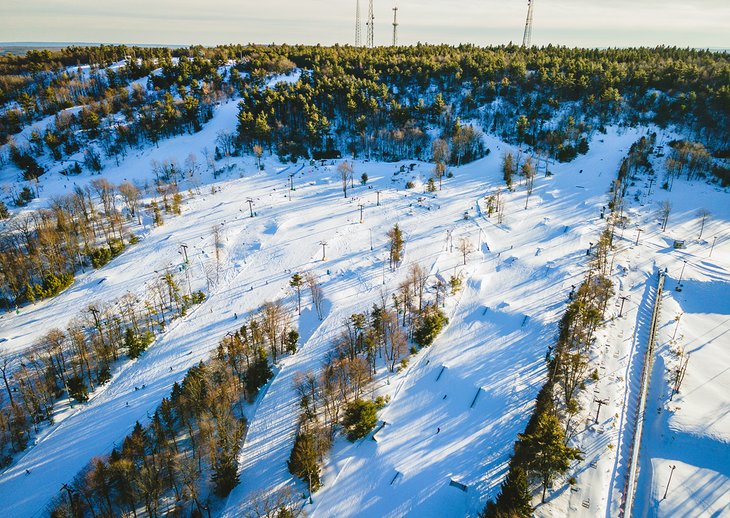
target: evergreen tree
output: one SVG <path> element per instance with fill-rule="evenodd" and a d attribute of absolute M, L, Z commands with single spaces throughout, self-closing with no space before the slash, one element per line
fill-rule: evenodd
<path fill-rule="evenodd" d="M 289 471 L 309 485 L 310 494 L 316 491 L 321 486 L 320 477 L 320 468 L 318 464 L 318 456 L 314 437 L 311 432 L 300 432 L 297 436 L 289 459 L 287 463 Z"/>
<path fill-rule="evenodd" d="M 239 482 L 238 468 L 236 458 L 229 452 L 223 452 L 216 457 L 216 461 L 213 469 L 213 473 L 211 477 L 214 483 L 214 491 L 217 496 L 221 497 L 226 497 Z"/>
<path fill-rule="evenodd" d="M 390 250 L 389 259 L 391 268 L 398 265 L 402 258 L 404 241 L 403 240 L 402 232 L 397 224 L 387 233 L 390 240 Z"/>
<path fill-rule="evenodd" d="M 543 485 L 542 501 L 544 502 L 548 485 L 555 476 L 566 472 L 570 466 L 571 461 L 582 458 L 580 450 L 565 445 L 565 433 L 557 417 L 551 414 L 544 413 L 539 417 L 535 433 L 520 435 L 520 448 L 524 451 L 525 467 L 528 473 L 539 476 Z"/>
<path fill-rule="evenodd" d="M 292 277 L 290 281 L 290 286 L 296 289 L 297 293 L 297 302 L 298 314 L 301 314 L 301 289 L 304 284 L 304 280 L 299 273 L 295 273 Z"/>
<path fill-rule="evenodd" d="M 356 399 L 347 405 L 343 420 L 343 425 L 347 431 L 347 439 L 353 442 L 366 436 L 375 426 L 377 422 L 377 418 L 376 413 L 377 409 L 375 403 L 371 401 L 360 399 Z"/>
<path fill-rule="evenodd" d="M 413 334 L 413 339 L 418 345 L 425 346 L 431 345 L 444 326 L 448 324 L 448 319 L 440 308 L 433 306 L 427 306 L 419 320 Z"/>

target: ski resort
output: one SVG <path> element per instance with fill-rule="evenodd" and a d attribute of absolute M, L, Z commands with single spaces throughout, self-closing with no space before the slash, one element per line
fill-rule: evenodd
<path fill-rule="evenodd" d="M 546 517 L 717 517 L 730 515 L 730 56 L 726 52 L 662 46 L 606 49 L 536 45 L 541 2 L 520 6 L 522 45 L 410 44 L 411 5 L 356 1 L 354 45 L 37 45 L 0 56 L 0 515 L 11 517 Z"/>

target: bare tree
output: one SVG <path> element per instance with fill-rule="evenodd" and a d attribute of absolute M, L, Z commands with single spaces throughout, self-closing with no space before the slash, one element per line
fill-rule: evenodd
<path fill-rule="evenodd" d="M 141 226 L 141 216 L 138 210 L 140 195 L 139 189 L 129 182 L 124 182 L 119 185 L 118 189 L 132 218 L 137 217 L 138 222 Z"/>
<path fill-rule="evenodd" d="M 670 202 L 665 200 L 661 204 L 660 208 L 660 212 L 662 224 L 662 233 L 666 230 L 667 225 L 669 216 L 671 212 L 672 206 Z"/>
<path fill-rule="evenodd" d="M 323 320 L 323 292 L 316 275 L 312 272 L 308 272 L 305 276 L 305 281 L 309 289 L 315 309 L 320 320 Z"/>
<path fill-rule="evenodd" d="M 347 182 L 352 178 L 353 174 L 353 168 L 350 162 L 344 161 L 339 164 L 338 168 L 338 172 L 340 176 L 342 183 L 344 197 L 347 198 Z"/>
<path fill-rule="evenodd" d="M 448 163 L 450 156 L 450 152 L 448 144 L 444 139 L 436 139 L 432 145 L 432 155 L 435 166 L 434 172 L 439 180 L 439 191 L 442 187 L 442 179 L 446 171 L 446 164 Z"/>
<path fill-rule="evenodd" d="M 465 237 L 460 237 L 458 244 L 458 249 L 463 257 L 463 264 L 466 265 L 467 258 L 469 254 L 470 254 L 474 251 L 474 247 L 470 240 Z"/>

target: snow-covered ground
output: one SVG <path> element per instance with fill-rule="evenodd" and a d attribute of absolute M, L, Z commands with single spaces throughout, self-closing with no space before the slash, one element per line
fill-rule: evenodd
<path fill-rule="evenodd" d="M 546 348 L 553 343 L 570 287 L 582 281 L 589 242 L 595 242 L 605 223 L 599 216 L 623 156 L 644 131 L 611 129 L 591 142 L 591 152 L 571 163 L 552 166 L 553 177 L 539 175 L 526 211 L 524 187 L 506 195 L 506 217 L 502 226 L 482 215 L 484 196 L 503 184 L 499 165 L 506 145 L 488 137 L 489 157 L 460 167 L 436 194 L 421 192 L 433 166 L 418 163 L 414 172 L 395 174 L 402 165 L 355 161 L 355 177 L 368 173 L 369 186 L 356 186 L 345 200 L 335 165 L 286 167 L 269 158 L 264 172 L 256 172 L 251 158 L 231 158 L 232 169 L 214 181 L 210 172 L 199 172 L 182 215 L 167 219 L 163 227 L 144 230 L 144 238 L 104 268 L 79 276 L 73 286 L 57 297 L 0 317 L 0 335 L 13 353 L 25 350 L 52 327 L 62 327 L 92 301 L 108 302 L 128 292 L 139 296 L 160 269 L 180 263 L 179 243 L 190 245 L 192 289 L 205 288 L 204 270 L 213 261 L 211 227 L 221 226 L 225 246 L 223 267 L 205 302 L 171 326 L 139 360 L 125 364 L 88 404 L 76 406 L 39 436 L 37 443 L 0 476 L 0 500 L 5 516 L 37 516 L 66 482 L 95 455 L 103 455 L 124 438 L 136 420 L 144 421 L 173 386 L 235 326 L 234 312 L 241 316 L 270 300 L 292 296 L 288 283 L 291 273 L 313 271 L 320 277 L 326 299 L 323 322 L 307 307 L 300 318 L 301 344 L 297 353 L 278 362 L 275 377 L 250 412 L 250 425 L 240 457 L 241 481 L 220 513 L 239 517 L 254 494 L 293 485 L 299 494 L 305 488 L 287 472 L 286 463 L 296 431 L 297 398 L 292 383 L 295 373 L 318 368 L 345 316 L 366 310 L 396 289 L 409 264 L 417 262 L 434 274 L 465 273 L 465 289 L 446 303 L 450 324 L 434 344 L 413 358 L 408 368 L 389 378 L 382 371 L 372 395 L 391 395 L 391 401 L 378 415 L 385 424 L 374 441 L 369 437 L 353 445 L 339 439 L 327 460 L 323 488 L 305 508 L 313 516 L 473 516 L 498 489 L 514 442 L 529 417 L 535 395 L 544 381 Z M 629 296 L 620 319 L 618 305 L 609 311 L 616 317 L 601 332 L 594 352 L 601 379 L 585 391 L 583 412 L 575 427 L 575 442 L 586 451 L 586 460 L 575 467 L 576 491 L 558 490 L 536 514 L 555 516 L 571 514 L 615 516 L 626 468 L 624 455 L 639 363 L 642 357 L 656 268 L 669 268 L 669 295 L 664 299 L 659 343 L 670 342 L 675 313 L 683 312 L 676 344 L 658 350 L 649 409 L 662 408 L 662 413 L 648 412 L 637 501 L 646 502 L 646 508 L 707 509 L 707 515 L 728 510 L 728 357 L 721 344 L 727 344 L 730 246 L 723 238 L 730 216 L 727 193 L 699 182 L 676 181 L 672 194 L 656 188 L 644 207 L 635 202 L 629 210 L 632 223 L 644 228 L 639 247 L 632 227 L 619 239 L 615 273 L 617 295 Z M 213 149 L 217 132 L 235 128 L 236 102 L 219 106 L 213 119 L 200 133 L 167 140 L 103 171 L 111 181 L 150 182 L 150 161 L 175 159 L 182 163 L 192 151 L 202 161 L 202 148 Z M 665 365 L 676 363 L 671 351 L 681 344 L 691 356 L 681 393 L 667 406 Z M 399 222 L 406 237 L 404 266 L 392 273 L 387 267 L 386 231 Z M 71 180 L 53 171 L 43 177 L 41 206 L 47 199 L 92 179 L 86 173 Z M 477 249 L 465 264 L 446 238 L 449 231 L 455 241 L 464 235 Z M 657 228 L 657 203 L 666 198 L 675 205 L 667 233 Z M 713 211 L 701 243 L 690 236 L 698 231 L 695 212 L 701 206 Z M 670 465 L 677 465 L 668 499 L 659 503 Z M 683 292 L 672 292 L 683 260 L 688 259 Z M 670 238 L 688 239 L 687 250 L 674 251 Z M 608 400 L 594 426 L 595 398 Z M 10 182 L 18 172 L 8 165 L 0 176 Z M 296 192 L 287 191 L 288 173 L 295 173 Z M 255 219 L 248 216 L 247 198 L 254 199 Z M 719 236 L 711 259 L 706 258 L 713 236 Z M 466 485 L 466 492 L 450 484 L 451 480 Z M 413 178 L 416 189 L 403 188 Z"/>

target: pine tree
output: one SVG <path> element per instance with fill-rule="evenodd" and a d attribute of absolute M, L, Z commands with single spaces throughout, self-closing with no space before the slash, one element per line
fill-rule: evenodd
<path fill-rule="evenodd" d="M 303 279 L 299 273 L 295 273 L 292 277 L 289 284 L 297 290 L 297 302 L 298 314 L 301 314 L 301 289 L 304 283 Z"/>
<path fill-rule="evenodd" d="M 391 268 L 398 265 L 402 259 L 403 247 L 403 239 L 402 232 L 396 223 L 395 225 L 387 234 L 390 240 L 390 252 L 389 259 Z"/>
<path fill-rule="evenodd" d="M 527 475 L 523 468 L 517 466 L 512 466 L 506 478 L 501 485 L 501 491 L 499 496 L 496 501 L 496 506 L 497 516 L 501 515 L 513 517 L 528 518 L 532 515 L 531 497 L 529 491 Z"/>
<path fill-rule="evenodd" d="M 535 432 L 531 434 L 520 435 L 520 447 L 523 451 L 528 473 L 536 475 L 541 478 L 543 485 L 542 501 L 544 502 L 548 485 L 556 475 L 566 472 L 570 466 L 571 461 L 582 458 L 580 450 L 565 445 L 565 433 L 557 417 L 551 414 L 545 413 L 540 416 Z"/>
<path fill-rule="evenodd" d="M 366 436 L 375 426 L 377 422 L 376 413 L 377 409 L 374 402 L 360 399 L 356 399 L 347 405 L 343 420 L 343 425 L 347 431 L 347 439 L 353 442 Z"/>
<path fill-rule="evenodd" d="M 320 468 L 317 461 L 318 456 L 313 434 L 309 432 L 300 432 L 297 436 L 289 459 L 287 463 L 290 472 L 301 479 L 309 485 L 310 494 L 315 491 L 321 486 L 320 477 Z"/>
<path fill-rule="evenodd" d="M 222 497 L 226 497 L 239 482 L 238 468 L 235 456 L 227 451 L 218 455 L 213 469 L 213 473 L 211 477 L 214 483 L 214 491 L 217 496 Z"/>

